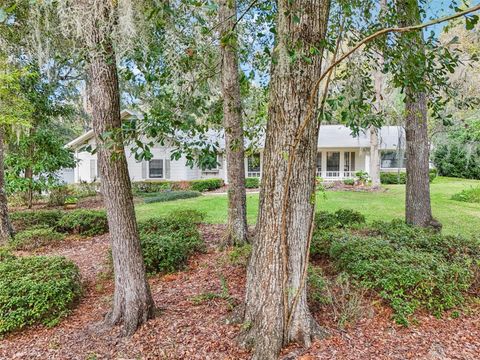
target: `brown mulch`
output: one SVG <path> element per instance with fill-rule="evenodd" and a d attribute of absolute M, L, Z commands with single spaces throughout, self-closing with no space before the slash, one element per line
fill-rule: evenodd
<path fill-rule="evenodd" d="M 217 297 L 202 301 L 199 295 L 221 293 L 221 279 L 225 279 L 229 294 L 235 303 L 240 303 L 244 295 L 245 270 L 228 262 L 224 253 L 215 248 L 224 230 L 223 225 L 203 225 L 201 229 L 207 244 L 207 252 L 193 256 L 185 270 L 175 274 L 152 277 L 150 281 L 152 292 L 158 311 L 158 316 L 139 329 L 135 335 L 129 338 L 119 337 L 119 328 L 109 329 L 104 328 L 99 324 L 109 308 L 113 291 L 111 279 L 103 275 L 107 269 L 105 262 L 109 247 L 107 235 L 84 240 L 73 238 L 53 248 L 45 249 L 39 252 L 67 256 L 78 264 L 85 281 L 85 291 L 84 296 L 74 311 L 55 328 L 33 327 L 5 337 L 0 343 L 0 359 L 230 359 L 249 359 L 249 354 L 238 347 L 235 340 L 240 330 L 238 325 L 227 325 L 225 319 L 230 313 L 230 302 Z M 284 359 L 478 359 L 480 352 L 480 314 L 476 312 L 467 317 L 438 319 L 426 315 L 418 317 L 419 324 L 406 328 L 395 325 L 391 320 L 391 312 L 381 304 L 374 304 L 372 313 L 359 321 L 356 325 L 342 330 L 333 322 L 330 315 L 323 310 L 318 310 L 315 314 L 318 321 L 326 326 L 331 335 L 327 339 L 316 342 L 307 350 L 291 346 L 282 353 Z"/>

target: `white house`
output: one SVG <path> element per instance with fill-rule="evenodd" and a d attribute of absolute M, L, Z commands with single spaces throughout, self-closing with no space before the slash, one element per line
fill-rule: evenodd
<path fill-rule="evenodd" d="M 350 128 L 340 125 L 321 125 L 318 143 L 317 168 L 317 175 L 328 181 L 338 180 L 355 177 L 355 173 L 360 170 L 368 171 L 370 167 L 370 145 L 369 132 L 360 133 L 358 137 L 352 137 Z M 219 164 L 216 169 L 203 170 L 197 167 L 192 168 L 186 165 L 186 159 L 183 157 L 177 160 L 171 160 L 172 147 L 159 145 L 150 149 L 154 157 L 149 161 L 136 161 L 129 148 L 125 148 L 131 181 L 159 181 L 163 180 L 184 181 L 213 177 L 224 179 L 227 183 L 226 164 L 224 157 L 220 155 L 218 160 Z M 381 154 L 381 171 L 394 171 L 404 168 L 405 164 L 404 154 L 405 134 L 403 128 L 398 126 L 385 126 L 379 132 L 379 146 Z M 93 131 L 89 131 L 68 143 L 66 147 L 71 148 L 75 153 L 77 164 L 74 170 L 73 179 L 74 183 L 97 181 L 99 177 L 96 154 L 92 154 L 84 150 L 86 144 L 95 147 Z M 262 171 L 262 159 L 263 149 L 259 148 L 259 153 L 245 160 L 245 168 L 247 177 L 261 177 Z M 129 111 L 122 111 L 122 118 L 126 119 L 136 115 Z M 223 141 L 220 136 L 220 147 L 224 146 Z M 215 134 L 216 140 L 219 140 L 219 135 Z"/>

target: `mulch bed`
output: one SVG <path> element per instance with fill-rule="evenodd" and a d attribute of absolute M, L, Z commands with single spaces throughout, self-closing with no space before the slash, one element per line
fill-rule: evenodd
<path fill-rule="evenodd" d="M 129 338 L 121 338 L 118 328 L 106 329 L 101 326 L 101 321 L 109 309 L 113 288 L 106 261 L 109 245 L 107 235 L 82 240 L 73 238 L 55 247 L 44 249 L 36 253 L 64 255 L 79 264 L 85 283 L 84 296 L 72 314 L 56 327 L 50 329 L 40 326 L 32 327 L 6 337 L 0 341 L 0 359 L 209 359 L 248 359 L 250 354 L 238 347 L 235 340 L 240 330 L 238 325 L 227 325 L 225 319 L 230 313 L 230 305 L 226 300 L 215 298 L 211 300 L 195 301 L 201 293 L 221 293 L 221 278 L 226 280 L 231 297 L 239 304 L 244 296 L 245 270 L 226 261 L 225 253 L 217 250 L 215 246 L 221 238 L 224 225 L 203 225 L 201 229 L 207 244 L 207 251 L 192 258 L 185 270 L 175 274 L 152 277 L 150 281 L 152 292 L 158 311 L 157 317 L 150 321 Z M 329 331 L 330 335 L 327 339 L 315 342 L 309 350 L 291 346 L 285 349 L 282 355 L 284 359 L 478 359 L 480 352 L 480 315 L 478 311 L 467 317 L 437 319 L 428 315 L 418 317 L 419 324 L 406 328 L 395 325 L 391 320 L 391 312 L 381 304 L 374 304 L 370 315 L 362 319 L 354 326 L 339 329 L 325 309 L 317 309 L 315 316 Z"/>

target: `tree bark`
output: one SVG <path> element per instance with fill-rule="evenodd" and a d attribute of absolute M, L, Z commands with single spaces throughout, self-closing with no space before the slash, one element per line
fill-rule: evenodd
<path fill-rule="evenodd" d="M 321 333 L 308 308 L 305 285 L 314 210 L 315 182 L 315 166 L 317 150 L 318 130 L 315 111 L 318 97 L 312 97 L 313 83 L 320 77 L 324 38 L 327 28 L 330 0 L 301 0 L 293 2 L 280 0 L 278 4 L 277 44 L 273 54 L 269 107 L 269 116 L 267 126 L 257 232 L 252 248 L 252 254 L 247 273 L 245 325 L 249 327 L 243 338 L 245 345 L 254 347 L 253 359 L 276 359 L 283 345 L 294 341 L 308 347 L 313 337 Z M 295 61 L 291 56 L 291 50 L 295 51 Z M 311 48 L 319 49 L 312 56 Z"/>
<path fill-rule="evenodd" d="M 407 174 L 406 185 L 406 223 L 416 226 L 440 228 L 441 224 L 432 218 L 430 195 L 429 168 L 429 147 L 427 113 L 427 97 L 421 82 L 424 81 L 425 62 L 417 60 L 425 58 L 425 45 L 421 30 L 413 33 L 403 35 L 408 41 L 408 51 L 406 58 L 407 63 L 406 68 L 410 83 L 405 87 L 405 119 L 406 141 L 406 155 L 407 159 L 406 170 Z M 420 11 L 417 0 L 397 0 L 397 7 L 401 26 L 410 26 L 421 22 Z"/>
<path fill-rule="evenodd" d="M 224 241 L 224 245 L 236 245 L 246 242 L 248 233 L 246 213 L 245 166 L 244 141 L 243 133 L 242 110 L 237 52 L 237 37 L 234 28 L 237 19 L 236 12 L 236 0 L 219 0 L 219 20 L 222 26 L 220 34 L 221 38 L 220 46 L 222 61 L 222 85 L 223 107 L 223 120 L 226 145 L 225 149 L 227 162 L 228 194 L 228 216 L 227 229 Z"/>
<path fill-rule="evenodd" d="M 130 180 L 121 132 L 120 100 L 118 80 L 114 49 L 109 34 L 100 31 L 106 27 L 96 27 L 89 40 L 93 46 L 88 48 L 87 71 L 87 93 L 91 107 L 93 123 L 101 180 L 101 187 L 107 214 L 112 252 L 115 283 L 113 306 L 105 320 L 107 325 L 121 325 L 125 335 L 132 335 L 139 326 L 154 316 L 154 305 L 149 286 L 147 281 L 136 221 Z M 97 21 L 110 21 L 105 13 L 105 18 Z M 113 135 L 105 138 L 106 131 Z M 89 1 L 83 2 L 88 6 Z"/>
<path fill-rule="evenodd" d="M 8 206 L 5 185 L 4 157 L 4 148 L 5 130 L 3 126 L 0 126 L 0 245 L 4 245 L 8 242 L 9 238 L 13 236 L 14 231 L 9 219 L 8 212 Z"/>

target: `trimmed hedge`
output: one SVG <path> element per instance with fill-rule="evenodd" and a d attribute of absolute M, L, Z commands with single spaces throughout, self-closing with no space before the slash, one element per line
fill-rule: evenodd
<path fill-rule="evenodd" d="M 108 232 L 108 224 L 106 212 L 102 210 L 92 210 L 78 209 L 80 210 L 69 211 L 65 213 L 57 223 L 57 227 L 59 231 L 89 236 L 101 235 Z"/>
<path fill-rule="evenodd" d="M 41 210 L 37 211 L 21 211 L 13 212 L 9 215 L 12 223 L 16 231 L 19 231 L 29 229 L 33 227 L 46 227 L 55 228 L 58 222 L 61 218 L 63 216 L 63 212 L 59 210 Z"/>
<path fill-rule="evenodd" d="M 404 172 L 396 173 L 398 172 L 381 172 L 380 175 L 380 179 L 382 184 L 406 184 L 406 173 Z M 437 170 L 435 169 L 430 169 L 429 174 L 429 181 L 432 182 L 437 176 Z"/>
<path fill-rule="evenodd" d="M 260 184 L 260 178 L 256 177 L 245 178 L 245 187 L 248 189 L 254 189 L 259 188 Z"/>
<path fill-rule="evenodd" d="M 210 179 L 194 180 L 190 182 L 190 189 L 196 191 L 202 192 L 207 191 L 209 191 L 221 188 L 224 184 L 224 180 L 217 178 L 212 178 Z"/>
<path fill-rule="evenodd" d="M 173 272 L 181 269 L 186 263 L 189 257 L 195 252 L 203 249 L 203 240 L 196 226 L 203 218 L 203 214 L 193 210 L 188 210 L 184 211 L 176 211 L 165 217 L 149 219 L 138 224 L 143 255 L 147 272 L 150 274 L 161 272 Z"/>
<path fill-rule="evenodd" d="M 25 230 L 18 233 L 12 238 L 9 241 L 9 246 L 16 250 L 31 250 L 56 242 L 62 241 L 65 237 L 65 235 L 57 232 L 51 228 L 35 228 L 33 229 Z"/>
<path fill-rule="evenodd" d="M 165 191 L 167 192 L 162 192 L 154 195 L 145 197 L 144 200 L 145 203 L 150 203 L 163 202 L 172 201 L 176 200 L 183 199 L 193 198 L 201 196 L 201 193 L 196 191 Z"/>
<path fill-rule="evenodd" d="M 62 257 L 56 257 L 35 256 L 29 257 L 10 258 L 0 261 L 0 311 L 0 335 L 23 328 L 30 325 L 41 324 L 48 326 L 54 326 L 59 323 L 62 318 L 69 314 L 74 304 L 81 294 L 81 285 L 79 269 L 73 262 Z"/>
<path fill-rule="evenodd" d="M 218 178 L 212 178 L 210 179 L 204 179 L 188 181 L 148 181 L 132 182 L 132 191 L 135 195 L 139 195 L 153 193 L 176 190 L 189 190 L 201 192 L 214 190 L 222 187 L 224 184 L 223 180 Z"/>

